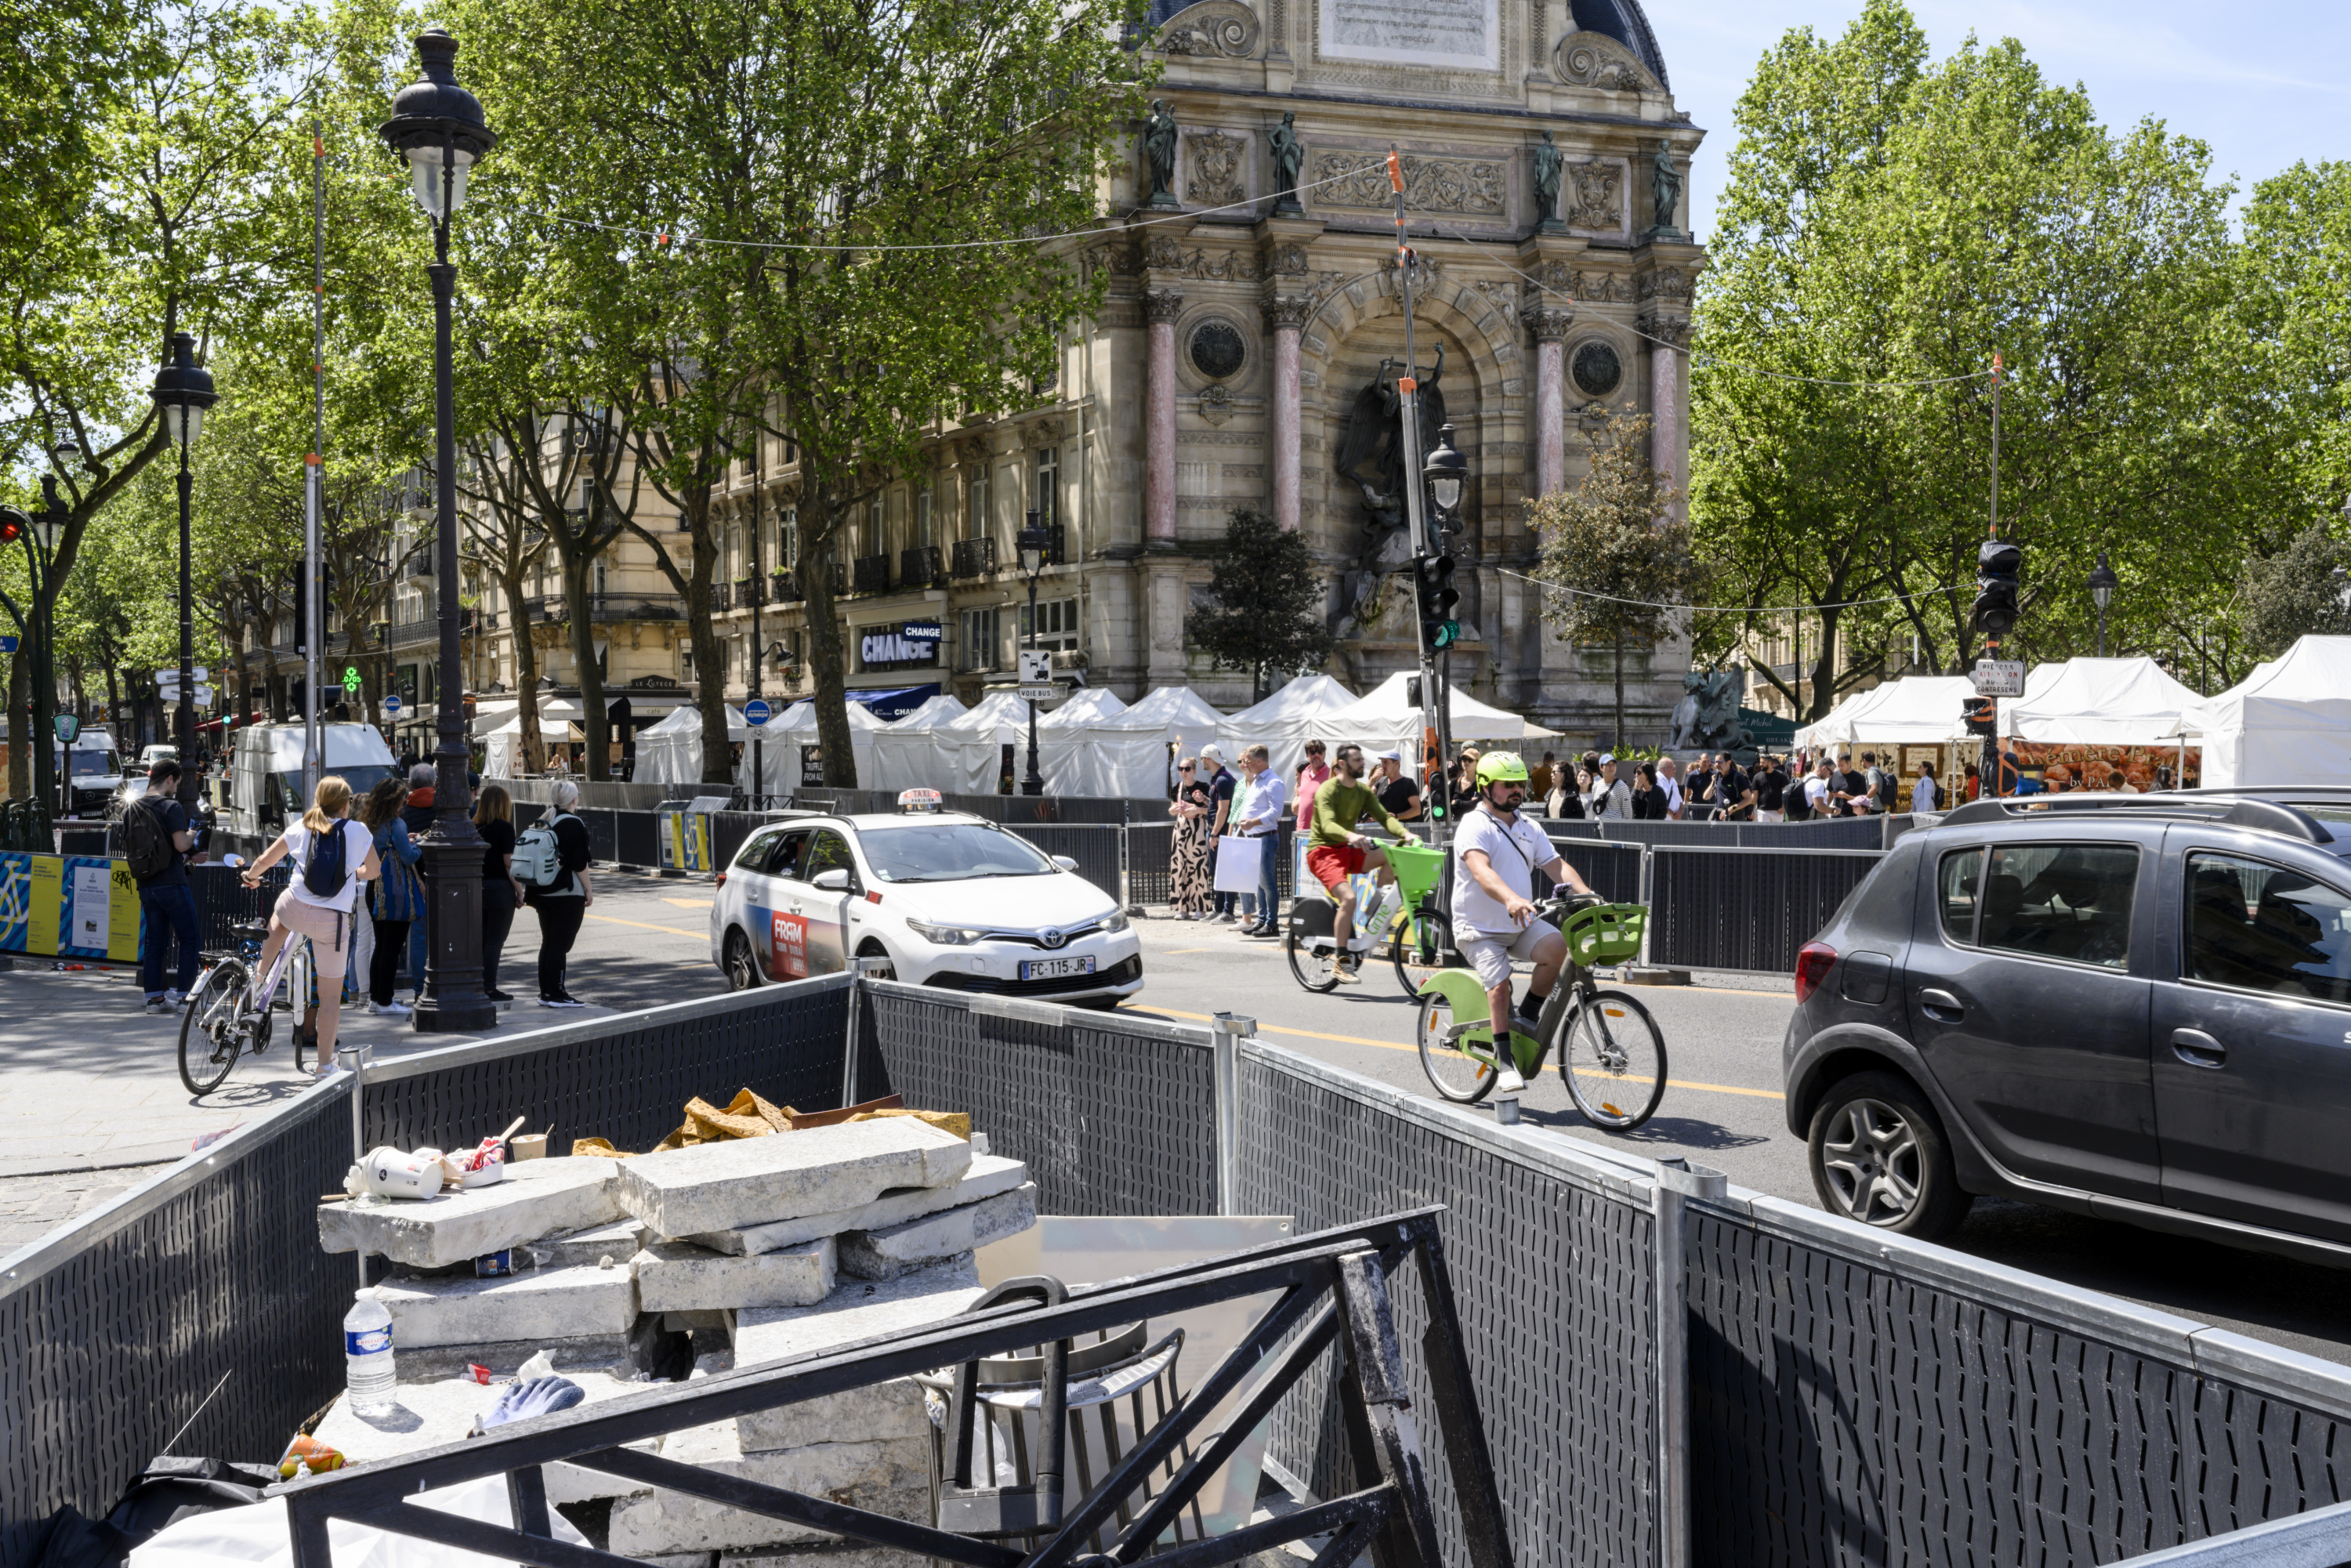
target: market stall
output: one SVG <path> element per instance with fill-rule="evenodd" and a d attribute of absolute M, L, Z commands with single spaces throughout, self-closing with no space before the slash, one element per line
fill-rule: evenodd
<path fill-rule="evenodd" d="M 1272 766 L 1284 779 L 1293 779 L 1303 759 L 1305 743 L 1311 738 L 1333 739 L 1336 734 L 1326 722 L 1330 716 L 1353 706 L 1358 699 L 1340 683 L 1325 674 L 1301 674 L 1260 702 L 1220 720 L 1214 737 L 1229 766 L 1248 745 L 1267 744 Z"/>
<path fill-rule="evenodd" d="M 752 749 L 746 745 L 737 763 L 737 786 L 747 792 L 778 798 L 786 797 L 798 788 L 823 788 L 818 719 L 813 702 L 804 700 L 790 705 L 762 727 L 759 777 L 752 779 Z M 874 776 L 873 737 L 886 727 L 867 706 L 854 702 L 844 704 L 858 780 L 862 783 Z"/>
<path fill-rule="evenodd" d="M 970 711 L 956 697 L 942 693 L 929 697 L 918 706 L 873 734 L 873 776 L 866 787 L 896 791 L 913 788 L 946 788 L 933 781 L 937 778 L 942 730 Z"/>
<path fill-rule="evenodd" d="M 1323 716 L 1317 731 L 1332 742 L 1353 741 L 1364 747 L 1368 754 L 1394 748 L 1401 753 L 1407 771 L 1418 775 L 1423 739 L 1422 708 L 1407 700 L 1410 673 L 1398 672 L 1354 703 Z M 1447 707 L 1448 733 L 1455 744 L 1523 740 L 1528 726 L 1521 716 L 1483 703 L 1457 688 L 1451 692 Z"/>
<path fill-rule="evenodd" d="M 2172 741 L 2185 758 L 2189 746 L 2201 744 L 2202 784 L 2214 788 L 2303 784 L 2341 785 L 2351 779 L 2351 637 L 2303 636 L 2277 660 L 2258 666 L 2244 683 L 2208 698 L 2194 698 L 2182 708 Z"/>
<path fill-rule="evenodd" d="M 1040 732 L 1040 770 L 1052 793 L 1110 798 L 1165 798 L 1170 786 L 1170 758 L 1176 748 L 1190 751 L 1213 739 L 1225 717 L 1186 686 L 1155 689 L 1137 703 L 1114 715 L 1098 715 L 1084 723 L 1046 721 Z"/>
<path fill-rule="evenodd" d="M 695 787 L 703 782 L 704 746 L 702 717 L 697 708 L 683 706 L 637 735 L 632 782 Z M 740 710 L 730 706 L 726 709 L 728 740 L 737 743 L 747 742 L 752 733 Z"/>

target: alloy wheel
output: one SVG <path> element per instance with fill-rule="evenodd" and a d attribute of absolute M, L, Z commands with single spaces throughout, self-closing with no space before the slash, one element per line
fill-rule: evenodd
<path fill-rule="evenodd" d="M 1875 1225 L 1895 1225 L 1909 1216 L 1919 1201 L 1923 1168 L 1917 1132 L 1900 1108 L 1873 1098 L 1856 1098 L 1835 1110 L 1823 1141 L 1822 1167 L 1838 1207 L 1848 1218 Z"/>

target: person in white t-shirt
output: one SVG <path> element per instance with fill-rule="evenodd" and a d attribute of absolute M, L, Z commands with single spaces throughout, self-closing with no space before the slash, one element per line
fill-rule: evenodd
<path fill-rule="evenodd" d="M 1566 959 L 1565 940 L 1554 926 L 1535 917 L 1531 878 L 1537 869 L 1583 899 L 1597 897 L 1538 827 L 1516 815 L 1529 790 L 1528 769 L 1517 754 L 1497 751 L 1480 757 L 1476 768 L 1479 805 L 1460 817 L 1455 840 L 1451 909 L 1456 944 L 1487 988 L 1497 1043 L 1507 1040 L 1512 1019 L 1510 960 L 1528 960 L 1535 967 L 1518 1016 L 1530 1033 Z M 1505 1051 L 1499 1085 L 1506 1094 L 1522 1090 L 1523 1082 Z"/>
<path fill-rule="evenodd" d="M 303 936 L 311 942 L 319 1002 L 317 1022 L 316 1074 L 322 1078 L 333 1070 L 342 985 L 349 961 L 360 883 L 380 877 L 381 869 L 368 829 L 348 820 L 353 793 L 344 778 L 329 774 L 320 779 L 312 804 L 300 821 L 290 825 L 246 867 L 242 879 L 247 888 L 258 887 L 263 873 L 281 859 L 288 860 L 294 874 L 276 904 L 255 972 L 266 976 L 286 941 Z M 313 836 L 332 834 L 340 839 L 340 856 L 321 865 L 320 881 L 334 883 L 330 890 L 312 886 L 308 873 Z"/>

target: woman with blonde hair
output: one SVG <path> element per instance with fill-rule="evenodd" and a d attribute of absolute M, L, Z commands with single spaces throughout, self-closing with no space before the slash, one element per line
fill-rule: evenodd
<path fill-rule="evenodd" d="M 282 858 L 289 861 L 294 875 L 273 908 L 266 939 L 256 963 L 256 972 L 266 975 L 285 943 L 298 936 L 310 940 L 319 998 L 315 1059 L 318 1077 L 331 1073 L 340 1018 L 340 994 L 350 958 L 356 903 L 360 883 L 381 876 L 381 866 L 365 826 L 347 821 L 354 800 L 348 782 L 340 776 L 329 775 L 320 779 L 312 804 L 299 822 L 291 824 L 246 868 L 242 879 L 247 888 L 258 887 L 263 873 Z"/>

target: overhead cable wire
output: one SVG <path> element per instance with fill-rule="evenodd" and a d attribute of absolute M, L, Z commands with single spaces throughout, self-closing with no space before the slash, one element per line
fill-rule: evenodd
<path fill-rule="evenodd" d="M 1903 594 L 1839 601 L 1775 606 L 1731 606 L 1695 605 L 1625 598 L 1562 585 L 1497 567 L 1497 573 L 1553 591 L 1573 596 L 1646 608 L 1689 611 L 1694 612 L 1765 615 L 1786 613 L 1799 614 L 1896 602 L 1907 602 L 1935 594 L 1955 591 L 1955 585 L 1943 585 Z"/>

